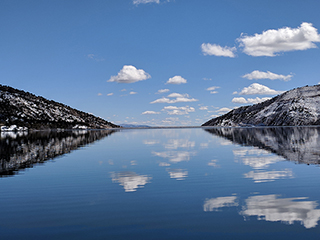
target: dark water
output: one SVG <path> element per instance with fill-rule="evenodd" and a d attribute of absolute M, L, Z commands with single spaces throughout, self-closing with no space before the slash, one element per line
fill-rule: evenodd
<path fill-rule="evenodd" d="M 320 233 L 320 193 L 319 189 L 320 179 L 320 128 L 301 128 L 241 128 L 124 130 L 120 131 L 42 132 L 35 134 L 2 134 L 0 142 L 1 165 L 0 171 L 0 239 L 286 239 L 319 239 Z"/>

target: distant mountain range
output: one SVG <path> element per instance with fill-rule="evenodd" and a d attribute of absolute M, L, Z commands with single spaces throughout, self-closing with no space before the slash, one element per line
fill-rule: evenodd
<path fill-rule="evenodd" d="M 288 126 L 311 125 L 320 125 L 320 85 L 313 86 L 307 86 L 291 90 L 284 93 L 264 102 L 248 106 L 239 107 L 221 116 L 212 119 L 203 124 L 202 126 L 273 126 Z"/>
<path fill-rule="evenodd" d="M 78 128 L 82 129 L 87 128 L 94 129 L 117 128 L 119 126 L 91 114 L 80 111 L 60 103 L 20 90 L 7 86 L 0 85 L 0 125 L 5 126 L 15 125 L 35 129 L 63 128 L 66 129 Z"/>
<path fill-rule="evenodd" d="M 131 124 L 120 124 L 121 127 L 126 128 L 149 128 L 151 127 L 147 125 L 143 125 Z"/>

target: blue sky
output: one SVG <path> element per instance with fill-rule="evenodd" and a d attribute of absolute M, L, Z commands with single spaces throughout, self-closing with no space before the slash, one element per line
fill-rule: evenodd
<path fill-rule="evenodd" d="M 320 82 L 319 19 L 320 1 L 316 0 L 270 0 L 266 1 L 254 0 L 99 0 L 54 0 L 50 1 L 30 0 L 1 0 L 0 5 L 0 72 L 1 84 L 12 86 L 99 116 L 116 124 L 125 123 L 155 125 L 198 125 L 233 108 L 258 102 L 275 96 L 283 91 L 307 85 L 314 85 Z"/>

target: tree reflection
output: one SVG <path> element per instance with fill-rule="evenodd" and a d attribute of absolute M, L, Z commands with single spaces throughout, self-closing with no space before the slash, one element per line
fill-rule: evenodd
<path fill-rule="evenodd" d="M 36 163 L 41 163 L 47 160 L 55 158 L 62 155 L 103 138 L 115 132 L 114 130 L 103 130 L 91 131 L 83 130 L 81 131 L 42 131 L 26 134 L 12 133 L 8 135 L 2 134 L 0 140 L 0 176 L 14 175 L 18 170 L 31 167 Z"/>
<path fill-rule="evenodd" d="M 206 128 L 205 131 L 212 134 L 225 138 L 237 144 L 244 146 L 252 146 L 267 150 L 269 152 L 275 153 L 280 156 L 288 160 L 299 163 L 312 164 L 320 164 L 320 153 L 319 149 L 320 145 L 320 127 L 266 127 L 264 128 Z M 270 161 L 274 161 L 271 158 Z"/>

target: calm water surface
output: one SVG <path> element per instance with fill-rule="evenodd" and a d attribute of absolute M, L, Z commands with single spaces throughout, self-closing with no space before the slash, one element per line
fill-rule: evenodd
<path fill-rule="evenodd" d="M 44 132 L 33 134 L 1 134 L 0 149 L 1 158 L 0 175 L 0 239 L 285 239 L 319 239 L 320 233 L 320 187 L 320 128 L 246 128 L 168 129 L 124 130 L 120 131 Z"/>

